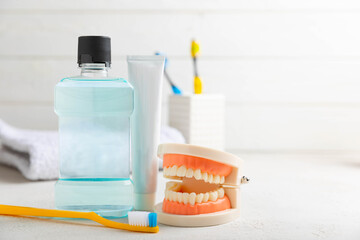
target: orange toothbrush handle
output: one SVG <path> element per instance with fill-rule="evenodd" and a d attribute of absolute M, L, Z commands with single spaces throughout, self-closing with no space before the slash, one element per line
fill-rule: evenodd
<path fill-rule="evenodd" d="M 67 211 L 63 210 L 43 209 L 39 208 L 25 207 L 6 205 L 0 205 L 0 214 L 3 215 L 24 216 L 33 216 L 50 217 L 71 218 L 87 218 L 91 217 L 92 213 L 91 212 L 87 212 Z"/>
<path fill-rule="evenodd" d="M 138 226 L 134 226 L 129 224 L 112 221 L 104 218 L 98 215 L 94 212 L 84 212 L 61 210 L 46 209 L 27 207 L 23 207 L 7 205 L 0 205 L 0 215 L 25 216 L 33 216 L 48 217 L 71 218 L 82 218 L 92 220 L 101 224 L 107 227 L 132 231 L 141 232 L 157 233 L 159 230 L 159 226 L 152 227 Z"/>

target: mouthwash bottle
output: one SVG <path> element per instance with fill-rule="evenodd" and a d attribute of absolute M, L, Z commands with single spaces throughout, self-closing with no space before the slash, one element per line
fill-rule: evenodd
<path fill-rule="evenodd" d="M 85 211 L 93 211 L 104 217 L 111 218 L 124 217 L 133 207 L 133 187 L 130 178 L 130 116 L 133 112 L 134 100 L 133 88 L 125 79 L 109 77 L 108 72 L 111 62 L 111 55 L 110 38 L 102 36 L 83 36 L 78 38 L 78 62 L 81 72 L 79 76 L 64 78 L 55 86 L 55 111 L 59 118 L 59 139 L 60 175 L 55 187 L 55 204 L 58 209 Z"/>

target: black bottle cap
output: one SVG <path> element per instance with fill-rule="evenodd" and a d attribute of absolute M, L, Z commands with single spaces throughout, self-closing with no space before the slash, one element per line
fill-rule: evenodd
<path fill-rule="evenodd" d="M 106 66 L 109 67 L 111 63 L 111 41 L 110 37 L 104 36 L 80 36 L 78 39 L 78 62 L 79 66 L 83 63 L 105 63 Z"/>

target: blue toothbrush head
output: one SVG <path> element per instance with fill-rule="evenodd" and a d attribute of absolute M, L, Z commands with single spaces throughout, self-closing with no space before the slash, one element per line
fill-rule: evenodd
<path fill-rule="evenodd" d="M 157 213 L 149 213 L 148 217 L 149 223 L 149 227 L 156 227 L 157 225 Z"/>
<path fill-rule="evenodd" d="M 182 93 L 182 92 L 171 80 L 168 74 L 167 73 L 166 69 L 168 65 L 168 59 L 164 53 L 159 52 L 155 52 L 155 56 L 156 55 L 164 56 L 165 57 L 164 68 L 164 74 L 166 78 L 171 86 L 173 93 L 177 95 L 181 95 Z"/>
<path fill-rule="evenodd" d="M 174 85 L 170 86 L 172 87 L 173 93 L 177 95 L 181 95 L 182 94 L 181 90 L 176 86 Z"/>

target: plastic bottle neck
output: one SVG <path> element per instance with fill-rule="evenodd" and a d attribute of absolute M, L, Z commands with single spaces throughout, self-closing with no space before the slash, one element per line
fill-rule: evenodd
<path fill-rule="evenodd" d="M 105 63 L 84 63 L 80 65 L 81 69 L 81 76 L 93 78 L 102 77 L 108 77 L 108 71 L 109 67 L 106 67 Z"/>

